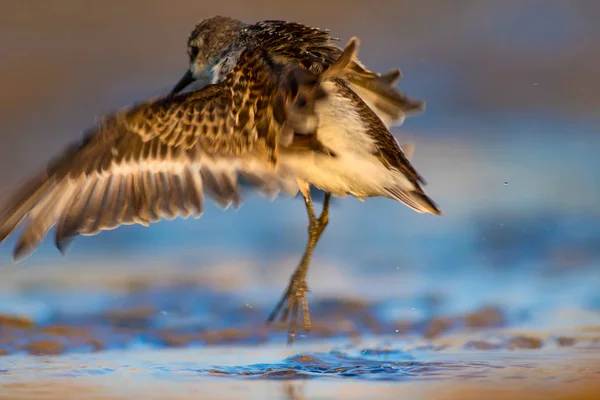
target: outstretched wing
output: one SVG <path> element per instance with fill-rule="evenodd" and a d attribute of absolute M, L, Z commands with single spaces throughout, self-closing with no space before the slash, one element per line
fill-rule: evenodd
<path fill-rule="evenodd" d="M 56 245 L 62 252 L 76 235 L 93 235 L 101 231 L 136 223 L 146 225 L 159 220 L 202 215 L 205 193 L 223 207 L 239 203 L 238 178 L 243 179 L 272 196 L 282 190 L 294 196 L 298 189 L 295 180 L 277 171 L 278 147 L 292 144 L 294 134 L 308 134 L 315 128 L 314 103 L 325 95 L 319 88 L 321 78 L 295 65 L 280 64 L 259 49 L 250 49 L 241 56 L 235 68 L 223 82 L 190 93 L 146 102 L 105 117 L 85 135 L 83 141 L 70 147 L 44 170 L 24 184 L 0 206 L 0 242 L 4 241 L 19 225 L 26 225 L 13 252 L 15 260 L 27 256 L 37 247 L 52 227 L 56 225 Z"/>
<path fill-rule="evenodd" d="M 278 148 L 292 144 L 294 135 L 311 136 L 317 125 L 314 106 L 325 94 L 320 87 L 322 80 L 338 78 L 334 73 L 316 75 L 294 64 L 280 64 L 261 48 L 248 48 L 241 56 L 236 66 L 224 81 L 186 94 L 149 101 L 104 117 L 94 128 L 90 129 L 81 142 L 71 146 L 39 173 L 21 186 L 0 207 L 0 243 L 21 225 L 25 226 L 12 255 L 16 259 L 22 258 L 34 251 L 52 227 L 56 226 L 55 243 L 62 252 L 76 235 L 92 235 L 127 224 L 147 225 L 158 220 L 202 215 L 205 193 L 222 207 L 241 204 L 237 180 L 244 180 L 270 196 L 282 191 L 294 196 L 299 189 L 294 177 L 284 176 L 277 168 Z M 355 56 L 357 44 L 352 41 L 332 69 L 344 74 L 347 65 Z"/>

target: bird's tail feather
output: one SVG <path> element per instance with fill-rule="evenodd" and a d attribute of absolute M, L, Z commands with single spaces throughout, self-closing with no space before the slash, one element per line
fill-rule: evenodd
<path fill-rule="evenodd" d="M 442 215 L 442 211 L 436 203 L 420 188 L 408 191 L 397 187 L 385 188 L 387 196 L 403 203 L 417 212 L 422 213 L 427 213 L 437 215 Z"/>

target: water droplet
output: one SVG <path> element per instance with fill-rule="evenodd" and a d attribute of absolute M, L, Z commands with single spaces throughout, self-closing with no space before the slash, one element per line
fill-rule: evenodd
<path fill-rule="evenodd" d="M 397 333 L 400 331 L 397 329 L 394 331 Z"/>
<path fill-rule="evenodd" d="M 508 186 L 508 182 L 506 180 L 504 183 L 504 186 Z"/>

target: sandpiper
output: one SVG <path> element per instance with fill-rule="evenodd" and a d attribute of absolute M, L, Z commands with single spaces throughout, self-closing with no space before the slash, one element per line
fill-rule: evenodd
<path fill-rule="evenodd" d="M 0 242 L 5 240 L 19 225 L 26 225 L 12 253 L 15 261 L 31 254 L 56 224 L 55 244 L 62 253 L 76 235 L 92 235 L 127 224 L 147 225 L 158 220 L 202 215 L 205 192 L 220 206 L 241 205 L 240 186 L 245 183 L 273 197 L 282 192 L 294 197 L 300 190 L 308 213 L 308 239 L 303 256 L 283 296 L 267 320 L 272 323 L 279 315 L 281 322 L 289 322 L 288 341 L 293 342 L 300 318 L 306 331 L 310 329 L 306 276 L 314 249 L 329 220 L 328 206 L 331 196 L 365 198 L 381 196 L 396 200 L 421 213 L 442 214 L 423 189 L 424 182 L 387 128 L 403 123 L 405 116 L 423 110 L 423 102 L 410 99 L 394 87 L 400 76 L 399 69 L 383 75 L 371 72 L 357 60 L 358 39 L 352 38 L 344 49 L 336 46 L 328 31 L 284 21 L 264 21 L 252 24 L 221 16 L 204 20 L 197 25 L 188 39 L 189 68 L 168 96 L 147 101 L 105 116 L 85 134 L 82 141 L 70 147 L 14 192 L 0 208 Z M 316 216 L 310 192 L 311 185 L 325 192 L 322 212 Z M 209 77 L 213 82 L 199 89 L 183 92 L 194 80 Z"/>

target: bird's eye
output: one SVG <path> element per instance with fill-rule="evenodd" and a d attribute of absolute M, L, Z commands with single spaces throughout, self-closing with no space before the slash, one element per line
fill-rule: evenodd
<path fill-rule="evenodd" d="M 189 49 L 189 54 L 192 59 L 195 59 L 199 53 L 199 47 L 194 45 L 191 45 Z"/>

